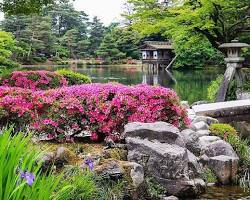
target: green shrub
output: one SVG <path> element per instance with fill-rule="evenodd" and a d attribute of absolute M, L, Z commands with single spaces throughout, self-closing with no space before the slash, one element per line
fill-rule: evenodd
<path fill-rule="evenodd" d="M 250 93 L 250 81 L 246 83 L 243 85 L 243 90 L 245 91 L 249 91 Z"/>
<path fill-rule="evenodd" d="M 203 169 L 202 175 L 201 173 L 202 178 L 205 182 L 206 184 L 211 183 L 215 183 L 217 182 L 217 178 L 213 171 L 211 169 L 207 168 L 204 170 Z"/>
<path fill-rule="evenodd" d="M 217 77 L 216 80 L 212 81 L 211 82 L 208 87 L 207 98 L 209 101 L 214 102 L 215 102 L 218 91 L 221 83 L 222 83 L 224 77 L 225 76 L 221 75 Z"/>
<path fill-rule="evenodd" d="M 220 137 L 224 139 L 230 135 L 237 135 L 237 132 L 231 125 L 227 124 L 211 124 L 209 128 L 209 129 L 213 135 L 219 136 Z"/>
<path fill-rule="evenodd" d="M 61 70 L 57 70 L 57 74 L 58 73 L 63 76 L 65 77 L 68 82 L 69 85 L 78 85 L 91 83 L 91 79 L 87 76 L 83 74 L 77 73 L 67 69 L 59 69 Z"/>
<path fill-rule="evenodd" d="M 155 199 L 159 198 L 160 195 L 166 195 L 167 193 L 167 192 L 166 188 L 165 188 L 157 183 L 156 182 L 153 178 L 147 178 L 146 181 L 148 187 L 148 191 L 150 195 L 153 199 Z"/>
<path fill-rule="evenodd" d="M 34 150 L 30 144 L 30 136 L 24 137 L 24 133 L 19 133 L 15 134 L 12 127 L 9 129 L 5 129 L 0 132 L 0 199 L 3 200 L 22 200 L 20 199 L 38 200 L 61 199 L 63 192 L 66 188 L 61 186 L 60 189 L 55 192 L 61 180 L 61 176 L 56 176 L 49 174 L 48 176 L 42 175 L 40 171 L 41 167 L 41 163 L 37 163 L 37 160 L 40 155 Z M 28 185 L 25 179 L 21 177 L 21 173 L 26 171 L 35 175 L 34 181 L 32 185 Z"/>

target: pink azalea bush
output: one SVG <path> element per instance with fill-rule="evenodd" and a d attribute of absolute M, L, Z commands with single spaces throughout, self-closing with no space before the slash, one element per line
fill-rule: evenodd
<path fill-rule="evenodd" d="M 106 137 L 110 137 L 115 140 L 119 140 L 119 135 L 123 130 L 124 125 L 129 122 L 148 122 L 163 121 L 171 123 L 177 127 L 181 127 L 189 124 L 189 120 L 185 109 L 180 104 L 179 99 L 173 90 L 161 87 L 154 87 L 146 85 L 126 86 L 119 84 L 89 84 L 69 87 L 65 87 L 43 91 L 34 91 L 27 89 L 8 87 L 0 87 L 0 118 L 1 122 L 12 122 L 22 124 L 27 124 L 39 134 L 44 134 L 50 139 L 73 137 L 74 135 L 84 131 L 90 133 L 92 140 L 101 140 Z"/>
<path fill-rule="evenodd" d="M 26 89 L 30 89 L 34 91 L 37 90 L 44 90 L 58 88 L 58 87 L 67 86 L 68 84 L 67 80 L 61 75 L 58 73 L 41 70 L 39 71 L 15 71 L 5 77 L 4 77 L 0 79 L 0 83 L 2 86 L 17 87 L 25 88 Z"/>

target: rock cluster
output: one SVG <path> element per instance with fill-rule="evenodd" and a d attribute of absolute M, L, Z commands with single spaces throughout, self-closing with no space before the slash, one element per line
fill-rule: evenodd
<path fill-rule="evenodd" d="M 207 167 L 213 170 L 218 179 L 221 184 L 228 184 L 235 178 L 238 165 L 238 157 L 230 144 L 215 136 L 210 136 L 209 125 L 213 123 L 218 123 L 217 119 L 201 116 L 192 116 L 192 123 L 189 129 L 181 131 L 172 125 L 164 122 L 148 123 L 140 123 L 136 122 L 127 124 L 123 135 L 128 146 L 128 161 L 130 162 L 137 163 L 143 167 L 145 177 L 153 178 L 156 182 L 165 188 L 168 194 L 180 197 L 187 197 L 196 196 L 202 193 L 205 188 L 205 183 L 201 176 L 202 170 Z"/>

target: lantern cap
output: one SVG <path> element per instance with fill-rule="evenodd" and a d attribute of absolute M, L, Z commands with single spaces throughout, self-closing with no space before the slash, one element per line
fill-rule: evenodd
<path fill-rule="evenodd" d="M 242 43 L 237 40 L 232 40 L 231 43 L 225 43 L 219 46 L 219 48 L 239 48 L 250 47 L 250 45 L 249 45 L 246 43 Z"/>

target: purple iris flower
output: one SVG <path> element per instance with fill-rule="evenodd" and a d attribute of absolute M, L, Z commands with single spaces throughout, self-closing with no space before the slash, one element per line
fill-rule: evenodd
<path fill-rule="evenodd" d="M 28 172 L 24 171 L 26 172 L 20 172 L 20 176 L 21 178 L 26 180 L 26 181 L 29 186 L 32 186 L 34 182 L 35 176 L 33 173 Z"/>
<path fill-rule="evenodd" d="M 94 169 L 94 163 L 92 159 L 91 158 L 87 158 L 89 159 L 86 159 L 84 163 L 88 166 L 91 171 L 95 170 Z"/>

